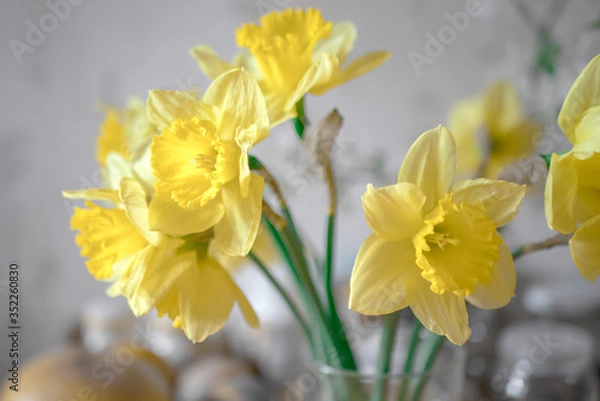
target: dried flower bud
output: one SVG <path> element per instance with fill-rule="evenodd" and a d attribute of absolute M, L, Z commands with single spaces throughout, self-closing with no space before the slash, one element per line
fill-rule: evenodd
<path fill-rule="evenodd" d="M 316 163 L 323 167 L 329 166 L 331 162 L 331 154 L 335 140 L 341 129 L 343 122 L 343 118 L 336 108 L 320 121 L 306 128 L 304 139 L 304 143 L 313 159 Z"/>
<path fill-rule="evenodd" d="M 537 155 L 533 155 L 519 160 L 506 167 L 499 175 L 498 179 L 512 182 L 537 188 L 544 188 L 548 173 L 548 168 L 545 160 L 541 157 Z"/>

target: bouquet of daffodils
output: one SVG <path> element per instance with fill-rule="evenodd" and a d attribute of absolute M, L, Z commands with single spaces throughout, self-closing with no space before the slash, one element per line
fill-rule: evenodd
<path fill-rule="evenodd" d="M 109 281 L 108 295 L 126 297 L 133 312 L 140 317 L 155 308 L 160 316 L 167 315 L 191 341 L 199 342 L 222 329 L 236 303 L 250 327 L 258 327 L 259 317 L 232 277 L 232 271 L 249 259 L 270 281 L 295 316 L 314 360 L 343 371 L 357 371 L 357 365 L 339 314 L 332 287 L 337 191 L 331 151 L 343 119 L 336 109 L 320 122 L 310 125 L 303 109 L 307 94 L 319 95 L 376 68 L 391 55 L 387 52 L 373 52 L 350 62 L 346 61 L 356 39 L 356 28 L 351 22 L 330 23 L 316 9 L 288 9 L 263 16 L 258 24 L 245 24 L 236 31 L 237 44 L 244 49 L 231 63 L 223 60 L 209 47 L 201 44 L 190 51 L 202 70 L 213 81 L 202 97 L 193 91 L 151 90 L 146 101 L 132 100 L 125 109 L 106 107 L 96 154 L 103 171 L 105 187 L 64 192 L 65 197 L 85 200 L 85 206 L 76 208 L 71 223 L 89 271 L 96 279 Z M 414 335 L 405 365 L 405 373 L 411 373 L 413 352 L 423 327 L 437 336 L 424 369 L 430 369 L 444 339 L 462 346 L 470 337 L 466 301 L 484 310 L 505 307 L 514 295 L 516 283 L 514 259 L 535 250 L 568 243 L 576 265 L 587 279 L 594 280 L 600 272 L 600 180 L 594 175 L 600 171 L 600 56 L 591 62 L 574 84 L 559 115 L 559 124 L 574 147 L 566 153 L 516 160 L 530 150 L 537 127 L 522 114 L 513 88 L 498 82 L 480 99 L 456 106 L 450 124 L 454 134 L 442 125 L 425 132 L 414 142 L 399 170 L 397 182 L 378 189 L 369 184 L 362 198 L 366 221 L 373 232 L 359 248 L 351 278 L 349 308 L 366 316 L 384 316 L 379 371 L 387 374 L 399 312 L 408 307 L 416 317 Z M 270 136 L 270 130 L 288 120 L 322 171 L 329 197 L 325 258 L 315 263 L 298 231 L 284 195 L 267 164 L 252 155 L 253 147 Z M 513 219 L 525 194 L 532 163 L 541 168 L 546 181 L 546 215 L 549 226 L 562 234 L 541 244 L 528 244 L 511 252 L 498 230 Z M 272 274 L 264 244 L 270 237 L 277 246 L 295 284 L 296 296 L 290 295 Z M 367 399 L 366 389 L 346 384 L 335 392 L 342 399 Z M 423 382 L 412 388 L 403 384 L 396 399 L 420 399 Z M 471 148 L 483 126 L 490 145 L 473 153 Z M 384 399 L 382 386 L 374 385 L 372 400 Z M 505 172 L 523 171 L 518 181 Z M 475 179 L 456 179 L 470 170 Z"/>

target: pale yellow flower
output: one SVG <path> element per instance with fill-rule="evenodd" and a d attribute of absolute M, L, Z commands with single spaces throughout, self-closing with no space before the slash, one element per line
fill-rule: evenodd
<path fill-rule="evenodd" d="M 80 231 L 76 238 L 91 274 L 97 279 L 112 282 L 108 292 L 112 296 L 122 295 L 126 297 L 133 312 L 139 316 L 147 313 L 155 307 L 160 315 L 168 314 L 192 341 L 201 341 L 224 326 L 233 307 L 237 303 L 248 323 L 255 328 L 258 324 L 257 316 L 244 295 L 225 269 L 209 253 L 210 232 L 198 235 L 193 238 L 177 239 L 152 230 L 149 225 L 147 195 L 142 185 L 133 179 L 123 178 L 119 191 L 104 189 L 95 189 L 63 193 L 68 197 L 82 197 L 87 199 L 86 208 L 76 208 L 71 223 L 72 229 Z M 109 209 L 97 205 L 89 200 L 108 200 L 121 203 L 123 207 Z"/>
<path fill-rule="evenodd" d="M 227 72 L 215 79 L 206 92 L 202 100 L 193 94 L 179 91 L 151 91 L 147 106 L 150 120 L 163 131 L 160 136 L 154 136 L 151 151 L 151 164 L 156 178 L 154 198 L 150 206 L 150 223 L 152 228 L 171 235 L 184 235 L 201 232 L 213 228 L 216 242 L 224 253 L 233 256 L 244 256 L 249 252 L 256 237 L 261 218 L 264 181 L 262 177 L 251 172 L 248 165 L 248 152 L 252 146 L 267 136 L 269 131 L 268 117 L 264 98 L 256 81 L 249 73 L 239 69 Z"/>
<path fill-rule="evenodd" d="M 150 164 L 150 145 L 152 137 L 157 133 L 157 129 L 148 119 L 144 102 L 132 96 L 127 103 L 126 108 L 122 109 L 104 105 L 100 106 L 107 116 L 101 125 L 100 133 L 97 143 L 97 159 L 102 168 L 102 176 L 104 183 L 107 188 L 118 190 L 122 178 L 134 178 L 142 183 L 148 192 L 154 184 L 154 179 Z"/>
<path fill-rule="evenodd" d="M 545 200 L 546 204 L 546 216 L 549 227 L 564 234 L 576 232 L 570 242 L 573 258 L 582 275 L 589 280 L 594 281 L 600 273 L 600 260 L 597 256 L 599 245 L 598 229 L 600 208 L 600 55 L 592 60 L 582 72 L 573 85 L 559 114 L 558 123 L 573 146 L 571 150 L 561 155 L 553 154 L 546 186 Z"/>
<path fill-rule="evenodd" d="M 484 95 L 478 98 L 459 102 L 452 109 L 449 115 L 449 125 L 452 132 L 455 136 L 457 147 L 457 170 L 459 174 L 472 174 L 478 172 L 483 173 L 483 177 L 495 179 L 505 167 L 523 157 L 532 154 L 535 149 L 535 140 L 540 131 L 539 125 L 533 120 L 524 116 L 520 99 L 516 89 L 509 82 L 497 82 L 488 87 Z M 482 163 L 486 163 L 482 170 Z"/>
<path fill-rule="evenodd" d="M 222 60 L 213 49 L 204 45 L 194 47 L 191 52 L 202 70 L 211 80 L 224 72 L 237 67 L 243 67 L 252 73 L 259 82 L 268 106 L 270 121 L 273 126 L 296 116 L 295 104 L 307 93 L 318 95 L 359 76 L 368 73 L 390 57 L 390 53 L 382 51 L 369 53 L 345 66 L 345 62 L 354 45 L 357 35 L 356 27 L 350 22 L 332 23 L 323 19 L 320 10 L 310 8 L 306 10 L 290 8 L 282 11 L 274 11 L 262 17 L 259 24 L 245 24 L 236 31 L 237 45 L 248 50 L 237 55 L 231 64 Z"/>
<path fill-rule="evenodd" d="M 447 336 L 452 343 L 463 345 L 470 335 L 465 299 L 476 306 L 485 309 L 495 309 L 506 305 L 514 294 L 516 278 L 511 252 L 496 229 L 513 219 L 526 192 L 525 187 L 504 181 L 481 179 L 459 181 L 453 184 L 456 163 L 455 144 L 452 134 L 445 128 L 440 126 L 423 134 L 412 146 L 400 170 L 397 184 L 377 189 L 369 185 L 362 198 L 366 219 L 373 232 L 362 245 L 357 256 L 352 274 L 349 308 L 366 315 L 390 314 L 408 306 L 427 329 L 435 333 Z"/>
<path fill-rule="evenodd" d="M 137 98 L 133 97 L 128 100 L 126 108 L 122 109 L 110 106 L 102 105 L 101 109 L 105 112 L 106 116 L 100 127 L 100 134 L 97 141 L 97 159 L 100 165 L 104 166 L 107 158 L 111 153 L 119 154 L 126 160 L 130 160 L 139 158 L 148 144 L 152 136 L 156 133 L 156 129 L 150 122 L 147 117 L 146 110 L 144 102 Z"/>

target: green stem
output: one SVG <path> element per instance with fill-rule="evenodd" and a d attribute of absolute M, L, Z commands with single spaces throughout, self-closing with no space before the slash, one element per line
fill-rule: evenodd
<path fill-rule="evenodd" d="M 279 293 L 286 303 L 295 317 L 307 340 L 312 349 L 314 346 L 311 332 L 308 326 L 298 308 L 277 280 L 271 273 L 267 267 L 254 253 L 250 252 L 248 256 L 257 266 L 271 283 Z"/>
<path fill-rule="evenodd" d="M 438 354 L 446 337 L 433 334 L 437 337 L 436 338 L 427 358 L 423 371 L 415 390 L 413 397 L 413 401 L 420 401 L 422 393 L 429 379 L 429 375 Z"/>
<path fill-rule="evenodd" d="M 409 343 L 408 352 L 405 362 L 401 387 L 399 393 L 399 401 L 405 401 L 406 395 L 408 388 L 409 384 L 409 380 L 408 376 L 411 374 L 413 362 L 420 339 L 420 334 L 422 326 L 421 322 L 417 318 L 415 320 Z"/>
<path fill-rule="evenodd" d="M 347 370 L 356 371 L 357 367 L 343 327 L 339 321 L 339 316 L 337 324 L 329 320 L 322 305 L 317 291 L 310 276 L 309 266 L 303 251 L 303 246 L 298 234 L 292 215 L 287 207 L 282 207 L 283 214 L 287 222 L 287 226 L 283 231 L 288 240 L 292 252 L 295 256 L 299 267 L 298 271 L 302 279 L 308 293 L 314 299 L 316 311 L 333 342 L 335 350 L 340 359 L 340 366 Z M 330 326 L 330 322 L 335 324 Z"/>
<path fill-rule="evenodd" d="M 295 105 L 297 116 L 294 118 L 292 120 L 295 130 L 300 139 L 304 139 L 303 138 L 305 127 L 310 124 L 305 114 L 304 105 L 304 96 Z"/>
<path fill-rule="evenodd" d="M 400 311 L 384 316 L 383 328 L 379 352 L 378 371 L 378 378 L 371 397 L 371 401 L 384 401 L 386 398 L 386 381 L 385 376 L 389 373 L 390 367 L 390 363 L 392 359 L 393 351 L 397 328 L 400 316 Z"/>
<path fill-rule="evenodd" d="M 525 246 L 521 246 L 514 251 L 512 253 L 513 260 L 515 260 L 519 258 L 523 255 L 525 250 Z"/>
<path fill-rule="evenodd" d="M 275 226 L 268 219 L 263 216 L 263 221 L 266 225 L 271 235 L 275 241 L 286 262 L 290 268 L 293 274 L 301 289 L 303 289 L 301 279 L 294 264 L 290 254 L 284 241 L 281 235 Z"/>
<path fill-rule="evenodd" d="M 333 282 L 333 268 L 335 225 L 335 212 L 331 212 L 328 217 L 327 241 L 326 250 L 325 277 L 325 289 L 331 322 L 332 325 L 336 333 L 338 333 L 338 340 L 347 356 L 350 363 L 349 368 L 354 369 L 356 368 L 349 343 L 337 310 Z"/>

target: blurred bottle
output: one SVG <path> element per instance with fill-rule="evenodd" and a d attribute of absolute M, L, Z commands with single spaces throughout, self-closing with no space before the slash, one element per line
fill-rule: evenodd
<path fill-rule="evenodd" d="M 535 321 L 533 322 L 511 324 L 501 333 L 497 347 L 498 355 L 497 365 L 491 380 L 493 399 L 497 401 L 515 401 L 519 400 L 536 401 L 598 401 L 598 381 L 593 368 L 593 357 L 594 345 L 591 335 L 579 327 L 563 323 Z"/>

